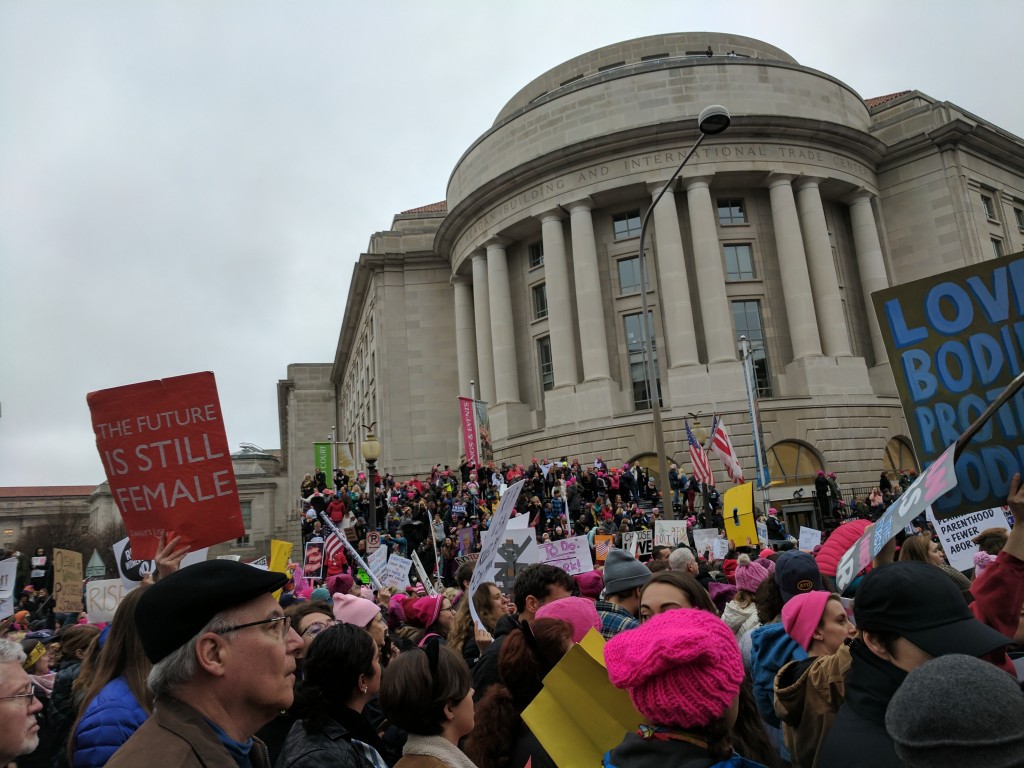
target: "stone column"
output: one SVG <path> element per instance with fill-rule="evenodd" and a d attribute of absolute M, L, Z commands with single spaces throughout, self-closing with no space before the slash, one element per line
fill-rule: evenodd
<path fill-rule="evenodd" d="M 668 187 L 653 213 L 658 272 L 661 280 L 659 292 L 667 340 L 669 367 L 690 366 L 699 362 L 683 245 L 681 236 L 674 192 Z M 655 197 L 662 188 L 662 184 L 649 184 L 647 189 Z M 654 262 L 649 259 L 648 267 Z"/>
<path fill-rule="evenodd" d="M 490 306 L 490 333 L 492 342 L 496 404 L 520 402 L 517 360 L 516 356 L 515 333 L 506 249 L 511 242 L 503 238 L 494 238 L 486 242 L 488 295 Z"/>
<path fill-rule="evenodd" d="M 569 204 L 579 331 L 585 381 L 610 378 L 610 372 L 603 298 L 601 293 L 599 271 L 590 200 L 586 199 Z"/>
<path fill-rule="evenodd" d="M 699 277 L 698 288 L 706 347 L 709 364 L 737 360 L 737 345 L 734 335 L 730 304 L 726 292 L 725 275 L 717 229 L 715 208 L 712 203 L 709 186 L 711 177 L 697 177 L 685 181 L 692 234 L 696 273 Z"/>
<path fill-rule="evenodd" d="M 824 354 L 831 357 L 852 357 L 849 333 L 842 305 L 837 274 L 817 178 L 804 177 L 795 184 L 797 206 L 809 271 L 815 311 Z"/>
<path fill-rule="evenodd" d="M 569 278 L 563 226 L 564 212 L 559 208 L 540 215 L 542 229 L 548 310 L 548 323 L 554 367 L 554 387 L 575 385 L 578 381 Z"/>
<path fill-rule="evenodd" d="M 769 179 L 770 202 L 783 289 L 784 299 L 795 360 L 822 354 L 820 339 L 814 307 L 814 301 L 792 185 L 793 176 L 781 174 L 770 174 Z"/>
<path fill-rule="evenodd" d="M 461 396 L 467 397 L 471 396 L 470 380 L 478 381 L 477 365 L 476 334 L 474 311 L 473 290 L 469 277 L 461 275 L 453 275 L 452 280 L 454 292 L 455 326 L 458 372 L 458 391 Z"/>
<path fill-rule="evenodd" d="M 851 220 L 861 286 L 872 345 L 875 365 L 888 365 L 888 359 L 878 321 L 871 298 L 872 293 L 888 287 L 888 281 L 876 223 L 873 213 L 870 194 L 863 191 L 855 194 L 850 204 Z"/>
<path fill-rule="evenodd" d="M 491 314 L 489 296 L 487 257 L 482 251 L 472 255 L 473 302 L 475 323 L 476 351 L 480 387 L 479 398 L 494 406 L 496 400 L 493 349 L 491 335 Z"/>

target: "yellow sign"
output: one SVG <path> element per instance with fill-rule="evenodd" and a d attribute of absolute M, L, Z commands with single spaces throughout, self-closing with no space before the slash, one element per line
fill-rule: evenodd
<path fill-rule="evenodd" d="M 627 692 L 617 688 L 609 681 L 604 661 L 604 638 L 592 628 L 579 644 L 574 645 L 544 679 L 544 687 L 522 714 L 523 719 L 559 768 L 573 768 L 600 764 L 605 753 L 619 744 L 629 732 L 635 731 L 644 719 L 633 706 Z"/>
<path fill-rule="evenodd" d="M 291 576 L 287 569 L 287 565 L 291 557 L 293 546 L 291 542 L 276 540 L 271 540 L 271 548 L 268 571 L 280 573 Z M 279 599 L 282 590 L 279 590 L 273 594 L 275 599 Z"/>
<path fill-rule="evenodd" d="M 79 612 L 83 610 L 82 601 L 83 591 L 82 587 L 83 575 L 82 557 L 80 553 L 68 550 L 54 549 L 54 583 L 53 594 L 55 603 L 54 611 L 58 613 L 65 612 Z"/>
<path fill-rule="evenodd" d="M 731 540 L 735 546 L 749 546 L 758 547 L 758 538 L 754 514 L 754 482 L 750 482 L 729 488 L 723 495 L 723 506 L 722 510 L 727 538 Z"/>

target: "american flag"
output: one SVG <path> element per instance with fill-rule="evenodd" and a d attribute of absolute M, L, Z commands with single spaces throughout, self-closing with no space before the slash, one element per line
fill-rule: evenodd
<path fill-rule="evenodd" d="M 709 485 L 714 486 L 715 482 L 712 470 L 706 454 L 703 449 L 694 436 L 688 421 L 684 420 L 692 466 L 693 464 L 694 475 L 698 481 Z"/>
<path fill-rule="evenodd" d="M 327 560 L 332 560 L 336 554 L 344 549 L 344 544 L 338 534 L 332 532 L 325 538 L 325 551 Z"/>
<path fill-rule="evenodd" d="M 744 482 L 743 471 L 737 455 L 722 421 L 719 417 L 715 416 L 713 424 L 711 443 L 711 449 L 722 461 L 731 480 L 735 483 L 741 484 Z"/>

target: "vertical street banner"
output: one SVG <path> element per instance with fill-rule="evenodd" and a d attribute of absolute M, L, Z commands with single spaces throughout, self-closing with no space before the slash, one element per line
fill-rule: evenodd
<path fill-rule="evenodd" d="M 244 536 L 245 531 L 215 379 L 212 372 L 203 372 L 98 391 L 86 395 L 98 449 L 112 494 L 122 516 L 136 558 L 149 559 L 155 557 L 159 535 L 169 532 L 182 536 L 182 543 L 197 549 Z"/>
<path fill-rule="evenodd" d="M 480 463 L 485 465 L 493 461 L 493 448 L 490 435 L 489 418 L 487 410 L 487 403 L 483 401 L 475 401 L 474 406 L 476 421 L 476 429 L 478 444 Z"/>
<path fill-rule="evenodd" d="M 314 442 L 314 468 L 323 472 L 329 486 L 333 475 L 333 465 L 332 444 L 329 442 Z"/>
<path fill-rule="evenodd" d="M 354 477 L 356 473 L 355 453 L 351 442 L 336 443 L 337 456 L 335 457 L 336 467 L 342 469 L 344 473 L 350 477 Z M 328 474 L 328 480 L 331 481 L 332 474 Z"/>
<path fill-rule="evenodd" d="M 481 465 L 479 454 L 479 446 L 476 425 L 476 419 L 474 402 L 471 398 L 459 397 L 459 409 L 464 452 L 467 464 Z"/>
<path fill-rule="evenodd" d="M 65 612 L 70 613 L 81 612 L 83 608 L 82 603 L 83 592 L 82 588 L 83 576 L 83 566 L 81 554 L 70 550 L 55 549 L 53 554 L 54 568 L 54 583 L 53 587 L 54 611 L 58 613 Z"/>
<path fill-rule="evenodd" d="M 1024 367 L 1024 253 L 1000 259 L 994 259 L 881 291 L 871 295 L 917 456 L 924 467 L 931 465 L 977 419 Z M 1024 472 L 1024 393 L 1017 391 L 955 456 L 956 487 L 934 502 L 933 511 L 938 520 L 1004 505 L 1013 473 Z"/>

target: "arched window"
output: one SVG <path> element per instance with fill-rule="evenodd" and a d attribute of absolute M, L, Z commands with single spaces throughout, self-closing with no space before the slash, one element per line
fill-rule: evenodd
<path fill-rule="evenodd" d="M 666 488 L 667 483 L 663 484 L 661 481 L 658 463 L 658 455 L 655 453 L 644 453 L 635 456 L 629 460 L 630 467 L 638 464 L 643 467 L 655 481 L 658 490 L 664 492 Z M 666 466 L 670 466 L 674 462 L 678 463 L 672 456 L 668 456 Z"/>
<path fill-rule="evenodd" d="M 912 470 L 916 474 L 920 474 L 920 467 L 915 454 L 908 440 L 903 437 L 897 436 L 890 439 L 885 448 L 883 460 L 884 469 L 894 483 L 901 474 Z"/>
<path fill-rule="evenodd" d="M 785 485 L 808 485 L 813 483 L 819 471 L 824 469 L 824 465 L 816 451 L 806 444 L 791 440 L 783 440 L 770 447 L 767 452 L 767 464 L 773 484 L 778 483 Z"/>

